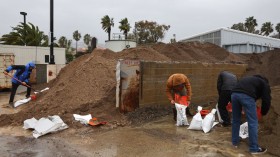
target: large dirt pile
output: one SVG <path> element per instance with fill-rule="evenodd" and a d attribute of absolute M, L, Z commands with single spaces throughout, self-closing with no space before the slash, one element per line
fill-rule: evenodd
<path fill-rule="evenodd" d="M 280 137 L 280 131 L 279 133 L 280 127 L 280 104 L 279 106 L 280 98 L 280 86 L 275 86 L 271 88 L 272 92 L 271 96 L 272 96 L 272 104 L 270 109 L 267 115 L 263 117 L 263 119 L 261 122 L 261 128 L 259 131 L 259 133 L 260 145 L 268 148 L 269 152 L 273 153 L 275 155 L 279 155 L 280 153 L 279 145 Z"/>
<path fill-rule="evenodd" d="M 160 53 L 170 58 L 174 61 L 192 61 L 211 62 L 225 62 L 238 63 L 242 63 L 246 60 L 234 54 L 233 54 L 218 46 L 210 43 L 190 42 L 186 43 L 182 43 L 178 42 L 179 43 L 169 44 L 165 44 L 161 43 L 152 45 L 151 47 Z"/>
<path fill-rule="evenodd" d="M 261 74 L 267 77 L 271 86 L 278 85 L 280 84 L 280 69 L 279 71 L 280 65 L 280 61 L 279 63 L 280 55 L 280 49 L 276 50 L 274 50 L 256 54 L 257 53 L 251 54 L 243 54 L 243 56 L 247 57 L 248 67 L 246 74 L 246 75 Z"/>

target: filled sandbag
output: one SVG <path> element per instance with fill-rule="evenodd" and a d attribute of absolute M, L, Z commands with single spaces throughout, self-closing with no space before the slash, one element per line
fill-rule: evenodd
<path fill-rule="evenodd" d="M 201 105 L 200 107 L 199 105 L 197 109 L 198 112 L 194 115 L 189 127 L 188 128 L 188 129 L 195 130 L 202 130 L 202 122 L 203 120 L 200 112 L 202 109 Z"/>
<path fill-rule="evenodd" d="M 175 105 L 177 112 L 177 121 L 176 125 L 178 126 L 182 126 L 189 125 L 186 114 L 186 110 L 187 106 L 175 103 Z"/>
<path fill-rule="evenodd" d="M 202 122 L 202 130 L 205 132 L 203 133 L 208 133 L 211 129 L 213 126 L 215 119 L 215 115 L 216 109 L 212 109 L 212 111 L 208 114 L 206 115 Z"/>

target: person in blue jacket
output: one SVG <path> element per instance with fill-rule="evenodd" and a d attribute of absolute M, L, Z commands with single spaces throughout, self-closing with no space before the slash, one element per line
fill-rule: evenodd
<path fill-rule="evenodd" d="M 25 85 L 31 86 L 30 82 L 29 84 L 29 79 L 33 69 L 35 69 L 35 64 L 32 62 L 30 62 L 25 65 L 26 66 L 22 65 L 12 65 L 7 68 L 4 72 L 5 75 L 8 75 L 9 72 L 13 70 L 17 70 L 16 71 L 11 81 L 12 83 L 12 88 L 10 96 L 9 105 L 10 103 L 11 107 L 14 107 L 13 103 L 15 94 L 18 87 L 20 85 L 27 86 Z M 27 87 L 27 91 L 26 96 L 27 98 L 30 97 L 31 89 L 32 88 Z M 20 81 L 22 82 L 19 82 Z"/>

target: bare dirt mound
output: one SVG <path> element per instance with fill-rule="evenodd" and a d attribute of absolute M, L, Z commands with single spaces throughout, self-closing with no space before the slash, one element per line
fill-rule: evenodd
<path fill-rule="evenodd" d="M 154 49 L 160 53 L 165 55 L 172 59 L 174 61 L 192 61 L 211 62 L 224 62 L 243 63 L 245 60 L 242 58 L 225 50 L 225 49 L 219 47 L 219 46 L 209 43 L 191 42 L 183 43 L 177 42 L 179 43 L 169 44 L 165 44 L 161 43 L 152 45 L 153 50 Z"/>
<path fill-rule="evenodd" d="M 256 54 L 257 53 L 251 54 L 243 54 L 244 56 L 248 58 L 248 66 L 247 70 L 246 75 L 261 74 L 268 78 L 269 82 L 271 86 L 278 85 L 280 84 L 280 69 L 279 71 L 280 65 L 280 61 L 279 63 L 280 57 L 280 49 L 276 50 L 274 50 Z"/>
<path fill-rule="evenodd" d="M 162 54 L 151 48 L 142 46 L 141 47 L 133 48 L 124 50 L 121 52 L 117 53 L 117 57 L 120 59 L 130 59 L 137 60 L 154 61 L 170 61 L 172 60 L 168 57 Z"/>
<path fill-rule="evenodd" d="M 260 123 L 262 124 L 259 133 L 260 133 L 259 137 L 260 141 L 260 145 L 268 148 L 269 152 L 273 153 L 275 155 L 279 155 L 280 153 L 279 145 L 280 137 L 280 131 L 279 133 L 280 127 L 280 108 L 279 104 L 280 100 L 280 86 L 276 86 L 271 88 L 272 92 L 272 100 L 271 107 L 267 115 L 263 117 L 263 119 Z"/>

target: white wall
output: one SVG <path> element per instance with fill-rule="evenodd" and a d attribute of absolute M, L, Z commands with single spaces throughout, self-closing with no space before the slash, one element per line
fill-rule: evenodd
<path fill-rule="evenodd" d="M 0 45 L 0 53 L 13 53 L 15 56 L 15 65 L 24 65 L 27 63 L 31 61 L 33 61 L 37 64 L 47 64 L 49 63 L 45 63 L 45 55 L 50 55 L 50 48 L 48 47 L 43 47 L 27 46 L 23 46 L 5 45 Z M 66 62 L 65 52 L 65 48 L 54 48 L 55 64 L 65 64 Z"/>
<path fill-rule="evenodd" d="M 108 41 L 105 41 L 105 47 L 115 52 L 118 52 L 123 50 L 127 48 L 126 46 L 129 45 L 129 49 L 130 48 L 136 47 L 136 42 L 127 40 L 112 40 Z"/>

